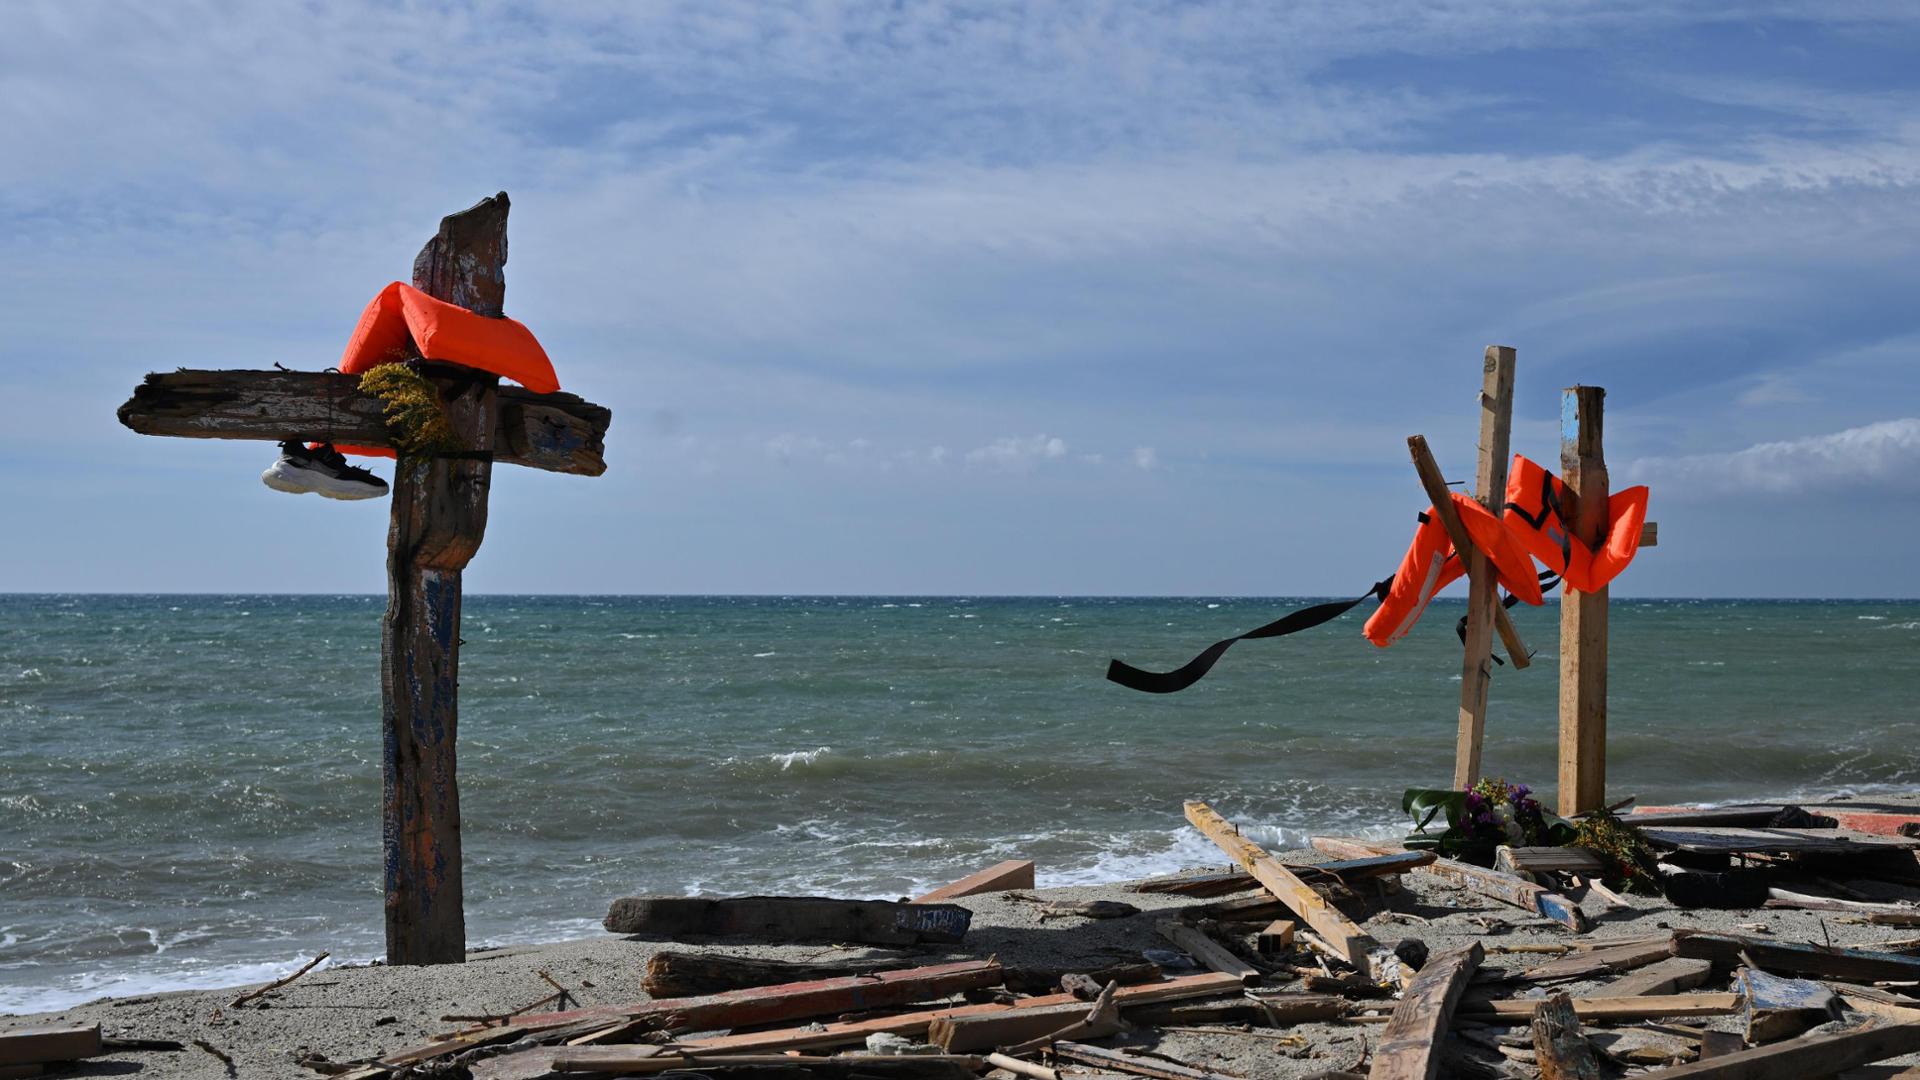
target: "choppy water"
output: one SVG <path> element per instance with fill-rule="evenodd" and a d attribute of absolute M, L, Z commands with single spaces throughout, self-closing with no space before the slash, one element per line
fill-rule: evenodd
<path fill-rule="evenodd" d="M 1197 688 L 1167 698 L 1130 693 L 1101 680 L 1108 656 L 1171 668 L 1208 642 L 1267 621 L 1295 600 L 1105 599 L 469 597 L 466 612 L 460 747 L 469 937 L 478 944 L 593 934 L 608 898 L 633 891 L 800 892 L 894 897 L 1011 856 L 1037 859 L 1043 885 L 1120 879 L 1219 859 L 1181 820 L 1181 800 L 1205 796 L 1268 845 L 1298 844 L 1312 830 L 1396 832 L 1400 788 L 1448 779 L 1458 684 L 1457 605 L 1438 604 L 1408 642 L 1382 652 L 1359 638 L 1358 616 L 1286 640 L 1240 644 Z M 368 597 L 0 596 L 0 1012 L 52 1008 L 100 995 L 256 980 L 322 948 L 346 959 L 380 955 L 378 625 L 383 600 Z M 1611 792 L 1658 801 L 1920 788 L 1920 602 L 1661 601 L 1613 605 Z M 1554 772 L 1556 611 L 1515 612 L 1541 663 L 1495 674 L 1488 771 L 1550 788 Z"/>

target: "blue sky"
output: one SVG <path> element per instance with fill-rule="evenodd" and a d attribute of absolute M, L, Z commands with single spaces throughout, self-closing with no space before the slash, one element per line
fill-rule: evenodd
<path fill-rule="evenodd" d="M 501 188 L 514 197 L 506 307 L 542 337 L 566 386 L 615 410 L 602 479 L 498 469 L 488 536 L 466 579 L 470 591 L 1353 594 L 1393 568 L 1423 504 L 1403 440 L 1424 432 L 1452 476 L 1471 476 L 1481 351 L 1494 342 L 1520 350 L 1514 449 L 1554 464 L 1560 388 L 1580 381 L 1608 388 L 1607 453 L 1615 483 L 1648 482 L 1663 538 L 1614 587 L 1630 595 L 1920 596 L 1920 9 L 1909 3 L 1192 3 L 1101 4 L 13 4 L 0 43 L 0 496 L 0 590 L 382 591 L 386 507 L 277 495 L 258 483 L 268 444 L 147 439 L 118 428 L 112 412 L 148 369 L 332 365 L 362 304 L 408 265 L 440 216 Z"/>

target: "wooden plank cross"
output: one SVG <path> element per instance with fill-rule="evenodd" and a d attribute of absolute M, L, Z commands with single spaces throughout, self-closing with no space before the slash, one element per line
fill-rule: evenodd
<path fill-rule="evenodd" d="M 455 753 L 462 572 L 484 538 L 492 464 L 499 462 L 589 477 L 604 473 L 603 441 L 612 413 L 569 393 L 540 394 L 498 384 L 498 377 L 455 364 L 419 362 L 437 389 L 460 450 L 431 456 L 402 455 L 396 462 L 388 540 L 388 606 L 382 622 L 383 805 L 387 954 L 389 964 L 459 963 L 465 956 L 461 842 Z M 393 447 L 380 399 L 360 391 L 358 376 L 331 373 L 183 370 L 149 375 L 117 413 L 122 424 L 145 435 L 275 441 L 298 440 Z M 413 262 L 412 285 L 431 295 L 488 317 L 502 317 L 509 200 L 504 191 L 444 220 Z"/>

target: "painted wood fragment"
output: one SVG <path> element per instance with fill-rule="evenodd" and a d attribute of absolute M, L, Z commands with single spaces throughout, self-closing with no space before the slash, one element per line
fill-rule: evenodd
<path fill-rule="evenodd" d="M 1413 978 L 1382 1033 L 1375 1051 L 1370 1076 L 1375 1080 L 1432 1080 L 1439 1075 L 1442 1058 L 1440 1048 L 1453 1014 L 1473 974 L 1484 958 L 1484 948 L 1476 941 L 1465 948 L 1431 958 Z"/>

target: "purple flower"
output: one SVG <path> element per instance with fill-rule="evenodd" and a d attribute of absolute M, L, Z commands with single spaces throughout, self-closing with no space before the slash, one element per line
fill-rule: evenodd
<path fill-rule="evenodd" d="M 1513 798 L 1517 801 L 1524 798 L 1530 794 L 1530 786 L 1523 784 L 1513 786 L 1511 794 Z"/>

